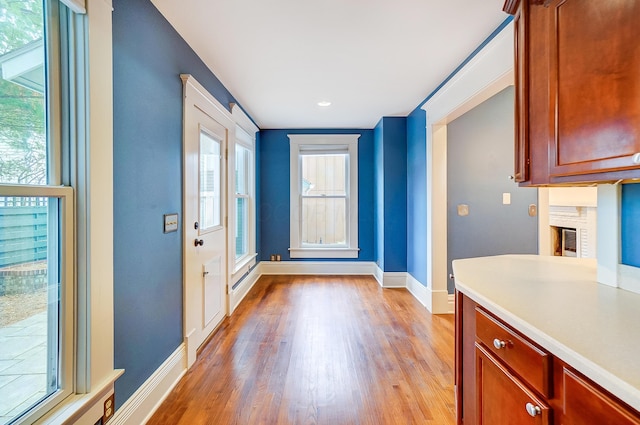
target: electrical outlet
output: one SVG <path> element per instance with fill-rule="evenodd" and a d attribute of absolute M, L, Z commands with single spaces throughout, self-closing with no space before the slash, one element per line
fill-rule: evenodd
<path fill-rule="evenodd" d="M 112 394 L 105 400 L 104 405 L 104 411 L 102 421 L 103 424 L 106 424 L 108 420 L 110 420 L 113 416 L 115 410 L 114 401 L 114 394 Z"/>

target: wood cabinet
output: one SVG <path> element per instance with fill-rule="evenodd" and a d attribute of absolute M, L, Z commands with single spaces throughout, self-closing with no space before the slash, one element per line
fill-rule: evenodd
<path fill-rule="evenodd" d="M 503 9 L 514 15 L 515 43 L 516 120 L 515 177 L 520 183 L 534 185 L 590 182 L 640 178 L 640 66 L 640 2 L 633 0 L 608 1 L 588 0 L 507 0 Z"/>
<path fill-rule="evenodd" d="M 524 336 L 460 292 L 456 292 L 456 401 L 457 423 L 467 425 L 499 424 L 504 425 L 538 424 L 543 425 L 640 425 L 640 414 L 575 370 L 561 359 L 554 356 L 535 342 Z"/>

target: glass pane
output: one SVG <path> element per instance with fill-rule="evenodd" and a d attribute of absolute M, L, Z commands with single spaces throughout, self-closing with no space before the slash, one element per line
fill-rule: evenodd
<path fill-rule="evenodd" d="M 35 0 L 1 2 L 0 8 L 0 183 L 39 184 L 47 184 L 47 153 L 45 123 L 45 64 L 43 2 Z"/>
<path fill-rule="evenodd" d="M 329 154 L 327 155 L 302 155 L 302 194 L 314 196 L 330 195 L 346 196 L 347 178 L 346 167 L 347 169 L 347 154 Z"/>
<path fill-rule="evenodd" d="M 59 298 L 60 291 L 58 241 L 58 199 L 52 198 L 0 197 L 0 424 L 10 422 L 43 399 L 60 389 L 60 382 L 58 366 L 60 349 L 59 338 Z"/>
<path fill-rule="evenodd" d="M 249 150 L 242 146 L 236 144 L 236 155 L 235 174 L 236 180 L 235 189 L 235 193 L 239 194 L 248 195 L 249 166 L 250 153 Z"/>
<path fill-rule="evenodd" d="M 346 198 L 302 198 L 302 211 L 303 215 L 302 226 L 302 245 L 335 245 L 346 246 Z"/>
<path fill-rule="evenodd" d="M 205 230 L 209 228 L 221 225 L 221 166 L 220 143 L 208 134 L 201 131 L 200 138 L 200 217 L 201 230 Z"/>
<path fill-rule="evenodd" d="M 235 235 L 236 249 L 236 259 L 237 259 L 248 253 L 247 252 L 248 228 L 248 198 L 236 198 L 236 231 Z"/>

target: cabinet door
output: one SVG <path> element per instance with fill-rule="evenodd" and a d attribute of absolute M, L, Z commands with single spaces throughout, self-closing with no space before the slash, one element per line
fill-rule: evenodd
<path fill-rule="evenodd" d="M 589 425 L 593 424 L 604 425 L 636 425 L 640 424 L 640 419 L 627 408 L 580 377 L 570 370 L 563 368 L 564 400 L 564 412 L 562 425 Z"/>
<path fill-rule="evenodd" d="M 632 0 L 604 1 L 552 0 L 547 8 L 551 26 L 549 34 L 549 100 L 554 122 L 549 131 L 549 171 L 551 177 L 578 175 L 611 171 L 630 170 L 640 167 L 640 154 L 634 159 L 634 154 L 640 153 L 640 100 L 640 1 Z M 636 171 L 626 177 L 640 177 L 640 172 Z M 546 8 L 540 5 L 531 5 L 532 8 Z"/>
<path fill-rule="evenodd" d="M 548 425 L 550 421 L 550 407 L 542 401 L 517 378 L 510 373 L 506 368 L 480 345 L 476 344 L 475 348 L 476 356 L 477 419 L 478 425 L 526 425 L 530 424 L 541 425 Z"/>

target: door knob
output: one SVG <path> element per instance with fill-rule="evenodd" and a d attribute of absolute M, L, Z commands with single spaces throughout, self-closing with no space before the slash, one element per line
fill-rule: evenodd
<path fill-rule="evenodd" d="M 198 246 L 202 246 L 204 245 L 204 241 L 201 239 L 195 239 L 194 245 L 197 247 Z"/>

